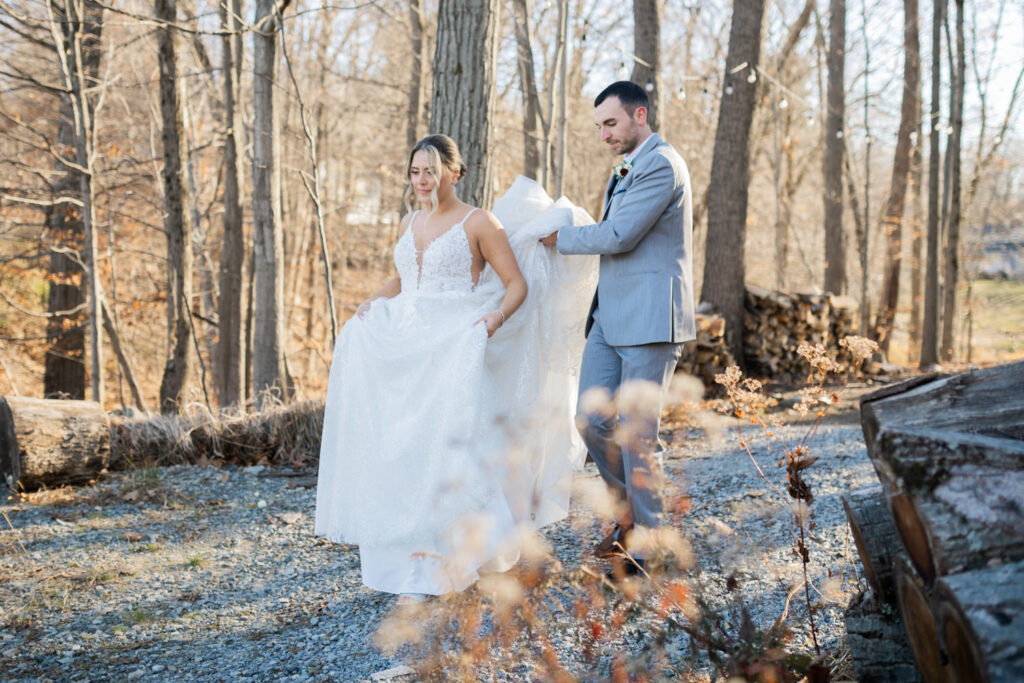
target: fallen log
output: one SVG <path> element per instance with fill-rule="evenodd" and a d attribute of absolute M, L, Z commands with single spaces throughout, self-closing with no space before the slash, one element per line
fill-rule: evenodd
<path fill-rule="evenodd" d="M 841 497 L 849 526 L 864 569 L 864 574 L 875 596 L 884 604 L 895 605 L 897 599 L 893 571 L 893 555 L 899 551 L 899 538 L 881 485 L 874 485 L 846 494 Z"/>
<path fill-rule="evenodd" d="M 1024 561 L 1011 564 L 991 567 L 941 578 L 936 587 L 943 644 L 956 678 L 961 683 L 1008 681 L 1024 681 Z"/>
<path fill-rule="evenodd" d="M 909 643 L 922 679 L 927 683 L 953 683 L 952 672 L 946 660 L 939 641 L 938 626 L 934 613 L 932 593 L 905 558 L 897 557 L 894 564 L 900 612 Z"/>
<path fill-rule="evenodd" d="M 110 430 L 106 413 L 99 404 L 87 401 L 71 401 L 7 396 L 0 398 L 0 474 L 12 491 L 37 489 L 45 485 L 58 485 L 83 482 L 93 478 L 108 466 L 110 452 Z"/>
<path fill-rule="evenodd" d="M 982 567 L 994 560 L 1011 561 L 1024 558 L 1024 509 L 1021 505 L 1024 489 L 1024 442 L 947 431 L 937 432 L 885 429 L 876 440 L 875 467 L 886 490 L 895 527 L 915 567 L 929 586 L 940 576 Z"/>

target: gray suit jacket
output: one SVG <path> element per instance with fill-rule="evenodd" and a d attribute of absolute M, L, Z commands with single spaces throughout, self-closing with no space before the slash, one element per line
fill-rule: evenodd
<path fill-rule="evenodd" d="M 598 224 L 562 227 L 558 232 L 557 247 L 562 254 L 600 254 L 599 282 L 585 330 L 589 334 L 596 312 L 607 342 L 615 347 L 664 342 L 681 343 L 695 338 L 694 303 L 692 272 L 692 198 L 688 169 L 680 154 L 654 133 L 635 160 L 629 173 L 616 184 L 610 197 L 606 194 L 604 216 Z"/>

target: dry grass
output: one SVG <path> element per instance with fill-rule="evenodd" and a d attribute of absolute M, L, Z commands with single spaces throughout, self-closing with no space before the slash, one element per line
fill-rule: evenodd
<path fill-rule="evenodd" d="M 132 467 L 222 463 L 239 465 L 274 464 L 296 467 L 308 467 L 317 462 L 323 421 L 323 401 L 310 400 L 295 403 L 265 406 L 260 413 L 213 413 L 200 405 L 189 406 L 180 416 L 159 416 L 149 415 L 117 420 L 112 425 L 111 454 L 112 469 L 123 469 Z"/>

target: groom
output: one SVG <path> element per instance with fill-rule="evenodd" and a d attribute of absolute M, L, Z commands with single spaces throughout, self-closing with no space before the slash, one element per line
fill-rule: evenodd
<path fill-rule="evenodd" d="M 594 225 L 566 226 L 540 241 L 564 254 L 600 254 L 599 281 L 586 326 L 587 339 L 582 360 L 578 424 L 586 445 L 605 482 L 622 504 L 615 529 L 594 551 L 600 557 L 616 557 L 624 547 L 638 560 L 620 566 L 626 573 L 637 574 L 644 561 L 642 550 L 629 547 L 633 526 L 655 528 L 661 524 L 663 501 L 658 481 L 662 473 L 656 449 L 662 398 L 675 369 L 684 342 L 695 338 L 694 306 L 691 264 L 692 242 L 692 199 L 688 168 L 678 153 L 649 128 L 647 120 L 649 101 L 643 87 L 622 80 L 607 87 L 595 100 L 594 120 L 603 141 L 624 158 L 615 168 L 607 186 L 602 220 Z M 594 389 L 614 395 L 621 386 L 635 380 L 656 383 L 653 400 L 638 400 L 627 411 L 621 391 L 618 411 L 596 409 L 583 395 Z"/>

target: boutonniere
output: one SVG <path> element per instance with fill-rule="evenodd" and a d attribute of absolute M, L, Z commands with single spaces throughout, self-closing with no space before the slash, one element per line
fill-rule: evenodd
<path fill-rule="evenodd" d="M 613 170 L 613 176 L 620 180 L 623 178 L 629 173 L 633 166 L 632 160 L 623 159 L 620 163 L 615 166 Z"/>

